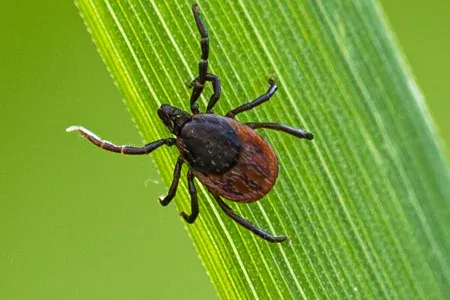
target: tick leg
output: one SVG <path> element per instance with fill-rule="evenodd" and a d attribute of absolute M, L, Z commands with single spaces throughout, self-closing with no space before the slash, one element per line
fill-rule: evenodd
<path fill-rule="evenodd" d="M 201 37 L 200 43 L 201 49 L 201 59 L 199 63 L 199 74 L 197 78 L 192 82 L 193 86 L 193 90 L 190 99 L 191 109 L 193 113 L 198 113 L 198 109 L 194 105 L 200 96 L 204 88 L 205 81 L 207 80 L 208 61 L 209 51 L 209 39 L 207 30 L 200 16 L 199 11 L 198 4 L 194 4 L 192 7 L 192 10 L 197 27 Z"/>
<path fill-rule="evenodd" d="M 242 112 L 250 110 L 257 106 L 262 104 L 267 101 L 274 95 L 278 88 L 278 87 L 273 78 L 269 78 L 269 84 L 270 84 L 269 88 L 266 93 L 260 96 L 254 100 L 250 102 L 244 104 L 232 110 L 225 115 L 226 117 L 233 118 L 238 114 Z"/>
<path fill-rule="evenodd" d="M 167 206 L 172 200 L 175 197 L 180 177 L 183 161 L 181 157 L 178 157 L 177 163 L 176 163 L 173 175 L 173 180 L 168 192 L 167 196 L 163 198 L 160 198 L 159 201 L 162 206 Z"/>
<path fill-rule="evenodd" d="M 188 174 L 187 172 L 188 186 L 189 193 L 191 197 L 191 213 L 192 214 L 188 215 L 184 212 L 181 212 L 180 216 L 181 215 L 187 223 L 191 224 L 194 223 L 199 213 L 199 208 L 198 203 L 197 192 L 194 183 L 194 176 L 193 172 L 189 169 Z"/>
<path fill-rule="evenodd" d="M 267 241 L 274 243 L 279 243 L 288 240 L 288 237 L 284 236 L 274 236 L 258 227 L 252 223 L 241 217 L 236 214 L 219 196 L 214 196 L 218 203 L 221 209 L 232 219 L 236 222 L 256 235 L 262 238 Z"/>
<path fill-rule="evenodd" d="M 314 135 L 304 130 L 300 129 L 293 128 L 288 126 L 276 123 L 244 123 L 248 126 L 254 129 L 263 128 L 271 129 L 281 131 L 292 135 L 296 137 L 305 139 L 310 140 L 314 139 Z"/>
<path fill-rule="evenodd" d="M 71 126 L 66 129 L 66 132 L 78 131 L 93 144 L 105 150 L 117 153 L 125 154 L 130 155 L 139 155 L 148 154 L 163 145 L 171 146 L 176 143 L 176 139 L 172 138 L 163 139 L 147 144 L 142 147 L 137 147 L 125 145 L 121 145 L 119 146 L 105 140 L 103 140 L 93 133 L 83 127 L 79 126 Z"/>
<path fill-rule="evenodd" d="M 219 78 L 215 75 L 211 74 L 207 74 L 206 79 L 208 81 L 212 82 L 213 88 L 213 93 L 210 98 L 207 106 L 206 113 L 213 113 L 213 108 L 218 101 L 220 97 L 221 93 L 221 83 Z"/>
<path fill-rule="evenodd" d="M 206 76 L 206 80 L 208 83 L 208 81 L 212 83 L 213 89 L 213 94 L 211 95 L 207 106 L 206 113 L 211 114 L 213 113 L 213 108 L 218 101 L 221 95 L 221 85 L 220 78 L 217 76 L 213 74 L 208 73 Z M 199 113 L 198 109 L 198 105 L 196 103 L 192 105 L 191 106 L 191 111 L 195 114 Z M 195 81 L 197 81 L 198 77 L 191 83 L 190 87 L 195 86 Z"/>

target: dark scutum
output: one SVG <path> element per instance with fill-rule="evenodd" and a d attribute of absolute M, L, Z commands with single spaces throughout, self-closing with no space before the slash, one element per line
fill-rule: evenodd
<path fill-rule="evenodd" d="M 182 156 L 193 169 L 204 174 L 220 174 L 224 173 L 233 167 L 237 162 L 241 145 L 234 130 L 231 126 L 226 118 L 215 115 L 202 114 L 200 115 L 195 115 L 190 122 L 186 123 L 177 139 L 177 143 Z"/>

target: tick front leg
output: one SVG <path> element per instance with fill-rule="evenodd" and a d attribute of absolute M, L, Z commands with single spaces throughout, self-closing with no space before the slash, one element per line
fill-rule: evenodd
<path fill-rule="evenodd" d="M 206 81 L 212 83 L 213 90 L 213 94 L 211 95 L 206 109 L 206 113 L 211 114 L 213 113 L 213 108 L 220 98 L 221 94 L 221 82 L 219 77 L 213 74 L 208 73 L 206 76 Z M 192 106 L 191 104 L 191 110 L 193 114 L 197 114 L 199 113 L 198 106 L 195 102 Z M 191 84 L 190 87 L 195 86 L 197 79 L 198 81 L 198 76 Z"/>
<path fill-rule="evenodd" d="M 83 137 L 87 139 L 96 146 L 105 150 L 117 153 L 128 155 L 139 155 L 148 154 L 163 145 L 171 146 L 176 143 L 176 139 L 172 138 L 163 139 L 147 144 L 142 147 L 137 147 L 126 145 L 116 145 L 108 141 L 102 139 L 90 131 L 80 126 L 71 126 L 66 129 L 66 132 L 79 131 Z"/>
<path fill-rule="evenodd" d="M 201 58 L 199 64 L 199 74 L 197 78 L 192 82 L 193 86 L 193 90 L 190 99 L 191 109 L 194 114 L 198 113 L 198 109 L 195 105 L 195 103 L 198 99 L 203 91 L 205 82 L 207 79 L 208 62 L 209 52 L 209 39 L 207 30 L 200 16 L 198 5 L 197 3 L 192 6 L 192 10 L 197 27 L 201 38 L 200 42 L 201 50 Z"/>
<path fill-rule="evenodd" d="M 173 175 L 173 180 L 168 192 L 167 196 L 163 198 L 160 198 L 159 201 L 162 206 L 167 206 L 173 199 L 175 197 L 179 181 L 181 174 L 181 172 L 183 161 L 181 157 L 178 157 L 177 163 L 176 163 Z"/>
<path fill-rule="evenodd" d="M 212 82 L 213 89 L 213 93 L 211 96 L 207 106 L 206 113 L 210 113 L 209 114 L 213 113 L 213 108 L 218 101 L 220 97 L 221 93 L 221 83 L 219 78 L 215 75 L 211 74 L 207 74 L 206 79 L 208 81 Z"/>
<path fill-rule="evenodd" d="M 187 176 L 188 182 L 188 187 L 189 193 L 191 197 L 191 213 L 192 214 L 188 215 L 184 212 L 181 212 L 180 216 L 181 215 L 187 223 L 191 224 L 194 223 L 199 213 L 199 207 L 198 202 L 197 193 L 194 182 L 194 176 L 193 172 L 189 169 Z"/>
<path fill-rule="evenodd" d="M 235 212 L 218 196 L 214 196 L 218 203 L 220 207 L 229 217 L 240 225 L 249 230 L 256 235 L 262 238 L 267 241 L 274 243 L 279 243 L 288 240 L 288 237 L 284 236 L 274 236 L 260 228 L 259 228 L 254 224 L 239 216 Z"/>
<path fill-rule="evenodd" d="M 266 93 L 260 96 L 254 100 L 250 102 L 244 104 L 232 110 L 225 115 L 226 117 L 233 118 L 238 114 L 242 112 L 250 110 L 257 106 L 258 106 L 269 100 L 275 93 L 277 91 L 278 87 L 273 78 L 269 78 L 269 88 Z"/>
<path fill-rule="evenodd" d="M 300 129 L 293 128 L 288 126 L 276 123 L 244 123 L 248 126 L 254 129 L 263 128 L 271 129 L 284 132 L 292 135 L 296 137 L 305 139 L 310 140 L 314 139 L 314 135 L 304 130 Z"/>

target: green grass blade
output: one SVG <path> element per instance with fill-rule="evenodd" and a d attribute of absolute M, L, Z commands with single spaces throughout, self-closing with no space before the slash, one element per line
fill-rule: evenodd
<path fill-rule="evenodd" d="M 290 235 L 293 243 L 269 244 L 239 227 L 226 217 L 204 189 L 198 184 L 201 213 L 196 223 L 187 227 L 201 259 L 220 297 L 228 299 L 258 299 L 305 298 L 338 299 L 363 298 L 444 299 L 450 292 L 450 201 L 449 174 L 421 94 L 386 25 L 378 4 L 372 1 L 338 0 L 301 2 L 297 0 L 267 1 L 238 0 L 233 2 L 213 0 L 200 3 L 201 13 L 210 33 L 210 72 L 221 77 L 223 92 L 215 113 L 223 113 L 261 94 L 267 89 L 267 77 L 274 74 L 281 88 L 270 102 L 238 117 L 242 121 L 277 121 L 311 131 L 316 137 L 311 143 L 272 131 L 261 131 L 279 154 L 280 175 L 274 190 L 260 202 L 248 205 L 231 205 L 240 214 L 271 232 Z M 145 142 L 170 136 L 155 113 L 160 104 L 167 103 L 187 110 L 190 92 L 184 84 L 196 76 L 200 56 L 199 37 L 191 12 L 191 1 L 143 1 L 78 0 L 77 4 L 99 51 L 124 98 L 131 115 Z M 166 185 L 170 184 L 178 150 L 165 148 L 151 155 Z M 190 210 L 185 180 L 182 181 L 175 201 L 179 210 Z M 200 103 L 204 108 L 207 98 L 203 97 Z"/>

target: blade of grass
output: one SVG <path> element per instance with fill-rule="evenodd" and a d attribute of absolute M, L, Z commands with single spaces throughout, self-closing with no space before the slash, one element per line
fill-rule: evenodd
<path fill-rule="evenodd" d="M 313 132 L 317 138 L 313 142 L 300 141 L 277 132 L 261 132 L 278 152 L 280 167 L 278 183 L 268 197 L 255 204 L 232 206 L 237 212 L 273 233 L 289 234 L 292 244 L 272 245 L 255 237 L 227 219 L 204 189 L 198 185 L 201 208 L 200 217 L 194 225 L 186 226 L 202 261 L 221 298 L 236 299 L 324 298 L 329 299 L 368 298 L 401 298 L 442 299 L 449 293 L 450 279 L 449 250 L 450 194 L 448 170 L 439 148 L 437 138 L 420 92 L 388 29 L 377 3 L 370 1 L 314 1 L 301 3 L 291 0 L 270 3 L 241 0 L 232 3 L 213 0 L 199 4 L 210 34 L 210 71 L 222 79 L 223 94 L 215 112 L 222 113 L 263 93 L 266 89 L 268 76 L 274 74 L 281 88 L 269 103 L 239 116 L 242 121 L 277 121 Z M 78 0 L 77 5 L 100 53 L 125 100 L 126 105 L 145 142 L 167 137 L 168 133 L 155 112 L 162 102 L 188 109 L 189 90 L 183 84 L 196 76 L 199 54 L 199 38 L 190 10 L 192 3 L 185 1 L 162 2 L 138 0 L 134 1 Z M 151 155 L 166 184 L 170 185 L 177 149 L 161 149 Z M 176 200 L 178 211 L 190 211 L 189 198 L 184 180 L 180 186 Z"/>

